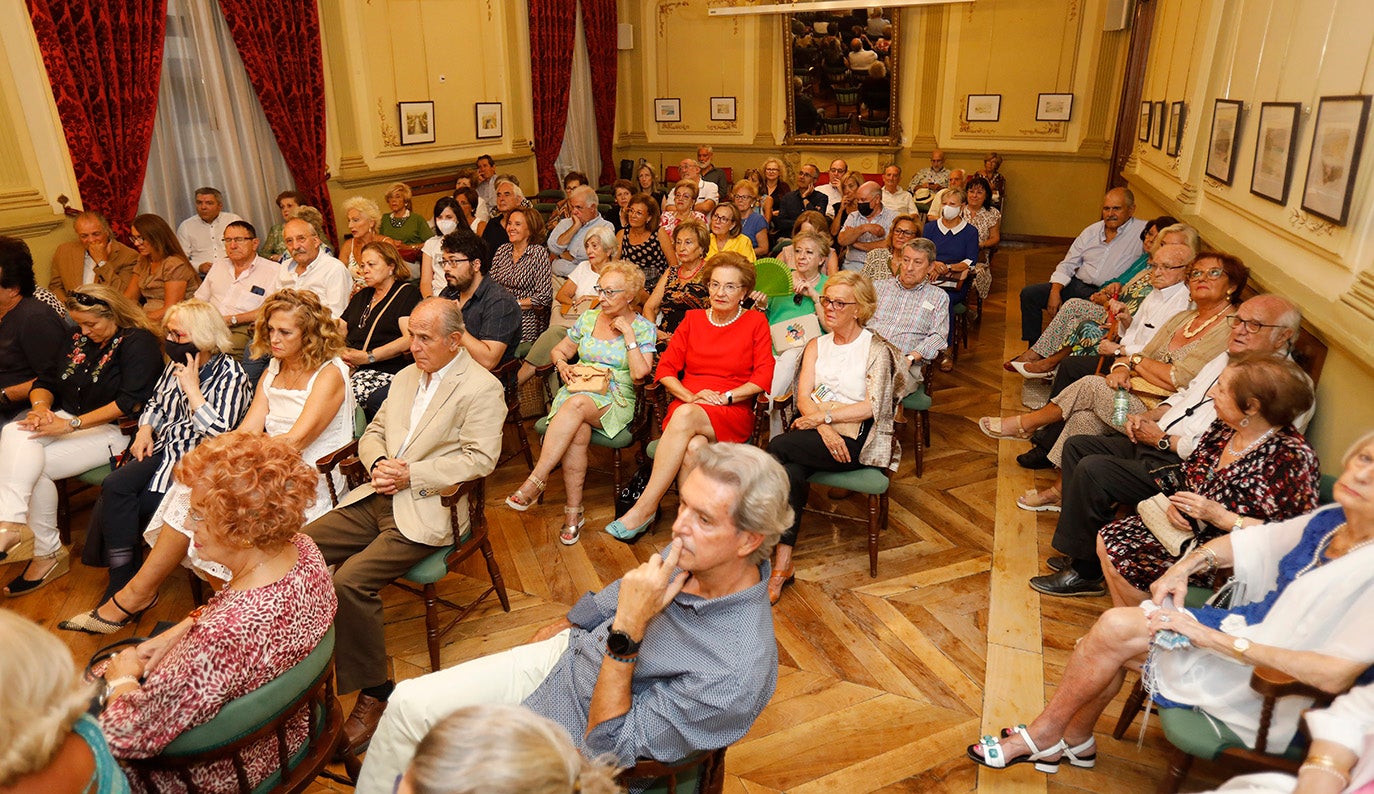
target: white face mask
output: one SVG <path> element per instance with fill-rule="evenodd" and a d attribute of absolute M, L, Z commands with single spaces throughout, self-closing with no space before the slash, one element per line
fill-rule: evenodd
<path fill-rule="evenodd" d="M 440 219 L 436 221 L 436 226 L 440 235 L 447 235 L 456 231 L 458 225 L 456 221 L 448 219 Z"/>
<path fill-rule="evenodd" d="M 942 208 L 942 215 L 947 220 L 953 220 L 959 217 L 961 213 L 961 208 L 956 205 L 944 205 Z"/>

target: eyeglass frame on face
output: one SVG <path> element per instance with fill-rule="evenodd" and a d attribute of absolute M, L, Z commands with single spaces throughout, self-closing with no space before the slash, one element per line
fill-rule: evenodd
<path fill-rule="evenodd" d="M 728 294 L 738 292 L 744 289 L 744 285 L 739 283 L 721 282 L 713 280 L 707 283 L 708 291 L 718 291 Z"/>
<path fill-rule="evenodd" d="M 601 298 L 612 298 L 627 291 L 627 288 L 614 289 L 606 288 L 598 284 L 593 287 L 593 291 Z"/>
<path fill-rule="evenodd" d="M 1161 264 L 1150 263 L 1148 269 L 1154 271 L 1159 271 L 1161 272 L 1171 270 L 1181 270 L 1190 266 L 1186 264 L 1184 265 L 1172 266 Z"/>
<path fill-rule="evenodd" d="M 1247 332 L 1254 334 L 1261 333 L 1264 328 L 1283 328 L 1288 327 L 1281 324 L 1273 324 L 1265 323 L 1255 320 L 1241 318 L 1238 314 L 1233 314 L 1226 317 L 1226 321 L 1230 327 L 1235 328 L 1243 324 Z"/>
<path fill-rule="evenodd" d="M 1218 267 L 1214 267 L 1206 270 L 1198 269 L 1192 270 L 1187 274 L 1188 280 L 1192 281 L 1203 280 L 1203 279 L 1212 280 L 1220 278 L 1226 275 L 1224 268 Z"/>
<path fill-rule="evenodd" d="M 471 263 L 473 259 L 465 257 L 460 259 L 452 258 L 446 258 L 441 256 L 439 259 L 440 266 L 445 268 L 451 266 L 456 266 L 465 263 Z"/>
<path fill-rule="evenodd" d="M 919 232 L 915 230 L 909 230 L 899 227 L 893 227 L 892 234 L 895 237 L 899 235 L 915 238 L 919 236 Z"/>
<path fill-rule="evenodd" d="M 256 237 L 247 236 L 242 237 L 225 237 L 221 238 L 221 242 L 225 245 L 244 243 L 254 240 Z"/>
<path fill-rule="evenodd" d="M 824 308 L 831 309 L 842 310 L 849 306 L 854 306 L 858 305 L 858 301 L 843 301 L 831 298 L 823 295 L 819 300 Z"/>

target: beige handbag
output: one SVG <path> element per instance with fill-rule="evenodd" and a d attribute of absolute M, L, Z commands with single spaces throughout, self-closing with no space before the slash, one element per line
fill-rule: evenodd
<path fill-rule="evenodd" d="M 1146 527 L 1172 556 L 1177 557 L 1181 555 L 1185 545 L 1196 538 L 1191 530 L 1180 530 L 1168 519 L 1167 510 L 1170 505 L 1168 496 L 1160 493 L 1138 503 L 1137 510 Z"/>
<path fill-rule="evenodd" d="M 569 376 L 566 383 L 567 390 L 572 393 L 608 394 L 611 378 L 611 369 L 595 365 L 578 363 L 569 365 Z"/>

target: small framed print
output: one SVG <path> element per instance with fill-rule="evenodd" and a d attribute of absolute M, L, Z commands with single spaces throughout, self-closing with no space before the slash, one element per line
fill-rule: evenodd
<path fill-rule="evenodd" d="M 1369 95 L 1321 97 L 1319 104 L 1302 201 L 1302 209 L 1343 226 L 1347 221 L 1354 188 L 1355 176 L 1360 161 L 1371 100 Z"/>
<path fill-rule="evenodd" d="M 1163 149 L 1165 128 L 1165 103 L 1162 101 L 1155 101 L 1153 105 L 1151 134 L 1152 138 L 1152 146 L 1157 149 Z"/>
<path fill-rule="evenodd" d="M 972 94 L 967 97 L 966 118 L 968 122 L 997 122 L 1000 118 L 1000 112 L 1001 94 Z"/>
<path fill-rule="evenodd" d="M 398 102 L 400 144 L 407 145 L 433 143 L 436 139 L 434 112 L 434 103 L 430 101 L 419 101 L 415 102 Z"/>
<path fill-rule="evenodd" d="M 1251 193 L 1280 204 L 1286 204 L 1296 152 L 1299 118 L 1301 111 L 1301 103 L 1266 102 L 1261 104 L 1257 133 L 1256 148 L 1250 188 Z"/>
<path fill-rule="evenodd" d="M 1224 184 L 1231 185 L 1233 180 L 1235 165 L 1235 156 L 1240 136 L 1240 123 L 1243 105 L 1240 101 L 1225 99 L 1216 99 L 1214 108 L 1206 168 L 1206 174 Z"/>
<path fill-rule="evenodd" d="M 1073 93 L 1041 93 L 1038 97 L 1036 116 L 1036 121 L 1065 122 L 1070 120 L 1073 103 Z"/>
<path fill-rule="evenodd" d="M 1166 149 L 1166 156 L 1177 156 L 1180 152 L 1184 128 L 1185 114 L 1185 103 L 1177 100 L 1170 105 L 1168 124 L 1168 137 Z"/>
<path fill-rule="evenodd" d="M 1141 104 L 1138 125 L 1138 140 L 1142 142 L 1149 142 L 1150 136 L 1152 119 L 1153 103 L 1144 100 Z"/>
<path fill-rule="evenodd" d="M 681 122 L 680 98 L 656 98 L 654 102 L 655 122 Z"/>
<path fill-rule="evenodd" d="M 479 139 L 502 138 L 503 134 L 503 126 L 502 107 L 501 103 L 480 102 L 475 104 L 476 136 Z"/>
<path fill-rule="evenodd" d="M 714 121 L 736 121 L 736 97 L 710 97 L 710 119 Z"/>

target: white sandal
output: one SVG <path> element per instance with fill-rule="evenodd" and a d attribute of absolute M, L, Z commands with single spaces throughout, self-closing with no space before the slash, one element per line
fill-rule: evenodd
<path fill-rule="evenodd" d="M 1001 769 L 1014 765 L 1028 762 L 1033 764 L 1036 770 L 1049 774 L 1057 773 L 1061 759 L 1045 760 L 1060 753 L 1067 747 L 1062 739 L 1042 751 L 1033 741 L 1023 724 L 1012 730 L 1019 735 L 1031 752 L 1010 759 L 1004 754 L 999 739 L 990 735 L 983 736 L 978 744 L 968 746 L 966 750 L 968 757 L 981 765 L 996 769 Z M 979 747 L 984 751 L 981 755 L 974 750 Z"/>

